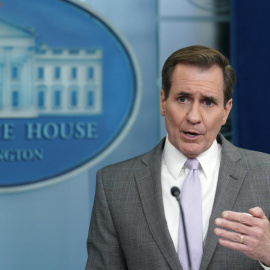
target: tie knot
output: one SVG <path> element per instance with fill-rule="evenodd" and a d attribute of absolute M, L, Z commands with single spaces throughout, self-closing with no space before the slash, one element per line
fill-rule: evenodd
<path fill-rule="evenodd" d="M 198 170 L 200 165 L 199 161 L 196 159 L 187 159 L 187 162 L 186 160 L 185 165 L 188 169 L 192 170 L 196 169 L 194 170 Z"/>

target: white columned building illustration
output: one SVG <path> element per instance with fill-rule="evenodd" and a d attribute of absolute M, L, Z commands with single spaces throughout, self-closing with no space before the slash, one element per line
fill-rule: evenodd
<path fill-rule="evenodd" d="M 0 117 L 14 117 L 18 116 L 33 117 L 37 115 L 34 97 L 34 86 L 33 79 L 35 55 L 34 49 L 35 45 L 35 34 L 29 30 L 24 29 L 7 22 L 0 20 Z"/>
<path fill-rule="evenodd" d="M 45 44 L 36 48 L 35 41 L 36 34 L 33 31 L 27 30 L 0 19 L 0 117 L 8 118 L 25 117 L 36 117 L 40 115 L 71 115 L 100 114 L 102 111 L 102 50 L 94 48 L 51 48 Z"/>

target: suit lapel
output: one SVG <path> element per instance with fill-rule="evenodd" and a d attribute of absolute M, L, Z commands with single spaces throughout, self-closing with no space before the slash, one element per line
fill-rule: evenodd
<path fill-rule="evenodd" d="M 164 139 L 154 150 L 145 155 L 142 161 L 143 163 L 142 169 L 140 171 L 135 177 L 142 204 L 143 209 L 150 229 L 153 236 L 161 252 L 172 270 L 178 270 L 182 269 L 176 252 L 168 229 L 163 206 L 161 184 L 161 163 L 162 151 L 164 143 Z"/>
<path fill-rule="evenodd" d="M 208 266 L 216 248 L 218 243 L 218 237 L 214 233 L 214 229 L 216 226 L 214 222 L 216 218 L 221 217 L 221 213 L 225 210 L 231 210 L 233 207 L 237 198 L 237 196 L 240 190 L 246 174 L 247 173 L 246 169 L 238 165 L 236 162 L 242 158 L 242 156 L 236 147 L 235 147 L 223 138 L 221 138 L 222 142 L 222 155 L 217 188 L 213 208 L 209 223 L 208 233 L 206 239 L 204 247 L 204 252 L 201 265 L 200 270 L 205 270 Z"/>

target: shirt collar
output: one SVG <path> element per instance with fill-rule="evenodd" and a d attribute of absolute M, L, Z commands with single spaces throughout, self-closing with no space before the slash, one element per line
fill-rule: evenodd
<path fill-rule="evenodd" d="M 167 135 L 163 153 L 163 155 L 165 163 L 169 171 L 176 180 L 178 176 L 183 167 L 185 162 L 186 162 L 187 158 L 184 154 L 174 147 L 169 141 Z M 216 168 L 216 165 L 219 160 L 220 162 L 221 152 L 221 145 L 220 147 L 215 139 L 214 141 L 209 149 L 199 155 L 197 158 L 207 178 L 209 178 Z M 209 162 L 209 161 L 213 161 L 214 162 Z"/>

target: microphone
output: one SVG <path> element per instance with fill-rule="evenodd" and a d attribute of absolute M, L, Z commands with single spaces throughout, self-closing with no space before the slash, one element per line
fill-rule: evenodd
<path fill-rule="evenodd" d="M 181 217 L 183 229 L 185 242 L 186 246 L 186 249 L 188 260 L 189 269 L 192 270 L 191 263 L 190 252 L 187 237 L 187 235 L 185 223 L 184 212 L 181 205 L 180 198 L 180 191 L 178 187 L 173 187 L 172 186 L 171 191 L 172 196 L 174 196 L 178 202 L 180 210 L 180 214 L 182 218 Z"/>

